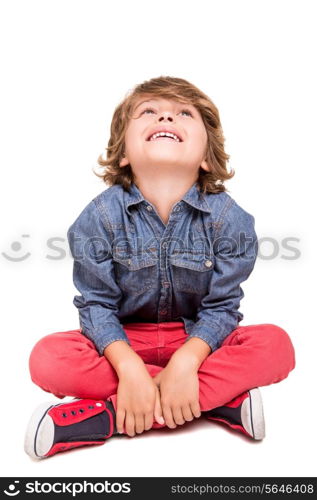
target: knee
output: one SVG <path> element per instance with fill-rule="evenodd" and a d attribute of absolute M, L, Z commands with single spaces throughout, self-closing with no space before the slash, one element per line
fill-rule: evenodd
<path fill-rule="evenodd" d="M 272 353 L 275 359 L 281 359 L 281 361 L 284 365 L 288 365 L 290 371 L 294 369 L 296 364 L 295 354 L 295 350 L 293 344 L 289 335 L 283 328 L 274 324 L 266 324 L 261 326 L 263 326 L 265 330 L 265 335 L 267 339 L 273 352 Z"/>
<path fill-rule="evenodd" d="M 60 355 L 61 347 L 58 337 L 54 334 L 49 334 L 39 340 L 34 346 L 31 351 L 29 358 L 29 369 L 32 381 L 38 384 L 43 378 L 49 372 L 53 366 L 56 367 L 56 363 Z"/>

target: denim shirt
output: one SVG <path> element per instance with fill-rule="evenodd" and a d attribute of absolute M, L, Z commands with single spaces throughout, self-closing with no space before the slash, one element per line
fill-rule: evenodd
<path fill-rule="evenodd" d="M 197 337 L 204 340 L 215 352 L 243 318 L 243 314 L 239 311 L 240 300 L 245 296 L 239 284 L 247 279 L 254 266 L 258 250 L 258 242 L 254 227 L 254 217 L 239 206 L 227 192 L 201 194 L 197 181 L 172 208 L 167 225 L 163 223 L 154 205 L 145 198 L 133 182 L 129 192 L 120 185 L 111 186 L 96 196 L 83 210 L 67 231 L 68 241 L 73 259 L 73 282 L 80 294 L 74 297 L 73 303 L 78 309 L 81 332 L 93 342 L 100 356 L 108 344 L 121 339 L 131 345 L 123 327 L 126 322 L 165 322 L 182 321 L 188 338 Z"/>

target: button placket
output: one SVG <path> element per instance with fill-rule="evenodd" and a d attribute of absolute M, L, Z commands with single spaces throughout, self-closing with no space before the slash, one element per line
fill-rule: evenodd
<path fill-rule="evenodd" d="M 164 319 L 168 313 L 168 293 L 169 293 L 168 289 L 164 286 L 161 292 L 161 298 L 159 306 L 159 316 L 163 316 Z M 162 249 L 161 259 L 165 264 L 163 270 L 163 281 L 166 282 L 165 277 L 167 277 L 167 252 L 166 250 L 168 246 L 168 241 L 163 241 L 161 245 Z"/>
<path fill-rule="evenodd" d="M 168 249 L 177 223 L 181 216 L 181 207 L 175 207 L 172 211 L 170 215 L 168 223 L 162 235 L 162 241 L 160 245 L 160 264 L 161 284 L 162 284 L 160 297 L 158 309 L 158 321 L 168 321 L 170 313 L 171 307 L 171 294 L 170 279 L 169 268 Z"/>

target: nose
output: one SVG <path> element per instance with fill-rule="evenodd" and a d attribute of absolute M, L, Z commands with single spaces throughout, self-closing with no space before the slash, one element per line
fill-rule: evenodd
<path fill-rule="evenodd" d="M 171 112 L 167 111 L 161 113 L 158 121 L 160 122 L 163 121 L 167 120 L 169 121 L 173 121 L 173 117 Z"/>

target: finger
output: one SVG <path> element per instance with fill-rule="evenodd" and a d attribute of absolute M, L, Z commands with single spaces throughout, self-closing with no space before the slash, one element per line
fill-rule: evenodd
<path fill-rule="evenodd" d="M 166 405 L 166 406 L 163 405 L 162 407 L 163 415 L 166 425 L 170 428 L 174 428 L 177 426 L 175 422 L 174 423 L 173 414 L 171 409 L 172 408 Z"/>
<path fill-rule="evenodd" d="M 194 417 L 199 418 L 201 415 L 201 413 L 199 401 L 197 401 L 195 402 L 190 404 L 191 410 L 194 416 Z"/>
<path fill-rule="evenodd" d="M 165 422 L 164 417 L 163 419 L 163 414 L 161 405 L 160 396 L 159 390 L 157 390 L 156 393 L 155 406 L 154 411 L 154 415 L 155 419 L 158 423 L 163 425 Z"/>
<path fill-rule="evenodd" d="M 144 423 L 145 421 L 144 428 L 146 431 L 151 429 L 153 425 L 154 415 L 154 413 L 152 412 L 148 413 L 145 416 Z"/>
<path fill-rule="evenodd" d="M 124 432 L 124 426 L 125 414 L 126 414 L 125 410 L 124 410 L 117 408 L 116 415 L 116 424 L 117 430 L 120 434 Z"/>
<path fill-rule="evenodd" d="M 141 434 L 144 430 L 144 414 L 136 414 L 135 417 L 135 429 L 137 434 Z"/>
<path fill-rule="evenodd" d="M 131 413 L 127 413 L 126 415 L 125 422 L 125 426 L 127 434 L 131 437 L 135 436 L 135 422 L 134 415 Z"/>
<path fill-rule="evenodd" d="M 173 416 L 174 420 L 177 425 L 183 425 L 185 422 L 182 412 L 182 411 L 181 407 L 174 407 L 176 408 L 172 408 Z"/>
<path fill-rule="evenodd" d="M 191 408 L 189 404 L 187 405 L 182 407 L 182 413 L 185 420 L 186 421 L 192 421 L 194 417 Z"/>

